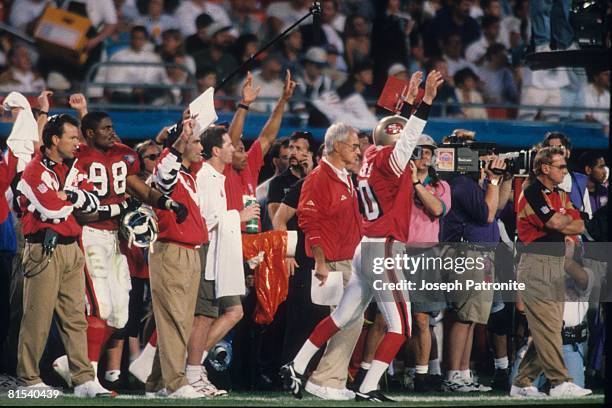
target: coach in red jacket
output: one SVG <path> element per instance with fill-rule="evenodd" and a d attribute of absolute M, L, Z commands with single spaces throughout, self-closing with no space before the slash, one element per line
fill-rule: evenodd
<path fill-rule="evenodd" d="M 325 147 L 326 155 L 315 170 L 305 179 L 297 211 L 299 224 L 305 234 L 305 243 L 307 255 L 315 259 L 315 277 L 325 284 L 329 271 L 339 271 L 343 273 L 344 286 L 348 283 L 351 273 L 351 261 L 362 236 L 362 220 L 360 215 L 356 189 L 346 168 L 352 165 L 359 159 L 359 142 L 357 130 L 342 123 L 337 123 L 330 126 L 325 135 Z M 332 338 L 317 369 L 312 375 L 306 385 L 306 390 L 312 394 L 327 399 L 344 400 L 353 398 L 352 393 L 346 389 L 346 384 L 348 364 L 363 324 L 363 318 L 355 321 Z"/>
<path fill-rule="evenodd" d="M 163 151 L 153 175 L 155 186 L 163 193 L 168 195 L 183 208 L 176 210 L 155 210 L 158 218 L 159 236 L 149 255 L 150 280 L 152 295 L 152 301 L 158 336 L 158 347 L 153 364 L 152 371 L 147 380 L 145 389 L 148 396 L 168 396 L 172 398 L 200 398 L 205 396 L 189 385 L 185 373 L 187 345 L 192 326 L 200 277 L 200 261 L 198 248 L 209 240 L 204 220 L 201 214 L 194 169 L 202 159 L 202 148 L 199 138 L 192 131 L 192 121 L 188 120 L 183 123 L 182 129 L 175 129 L 168 137 L 166 144 L 173 146 Z"/>

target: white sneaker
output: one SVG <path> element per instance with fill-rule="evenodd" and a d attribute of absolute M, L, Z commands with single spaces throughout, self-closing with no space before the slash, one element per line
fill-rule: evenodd
<path fill-rule="evenodd" d="M 583 388 L 571 382 L 566 381 L 550 389 L 549 394 L 551 397 L 560 398 L 570 398 L 581 397 L 592 394 L 592 390 Z"/>
<path fill-rule="evenodd" d="M 443 391 L 450 392 L 461 392 L 459 393 L 475 392 L 479 390 L 472 385 L 467 383 L 461 375 L 461 373 L 456 373 L 448 380 L 443 381 L 442 386 Z"/>
<path fill-rule="evenodd" d="M 339 389 L 328 387 L 320 386 L 309 381 L 308 380 L 305 386 L 305 390 L 309 393 L 315 396 L 325 400 L 335 400 L 339 401 L 350 400 L 355 400 L 355 393 L 347 389 Z"/>
<path fill-rule="evenodd" d="M 194 399 L 205 398 L 202 394 L 194 389 L 191 385 L 186 385 L 181 387 L 172 393 L 168 394 L 168 398 L 179 399 Z"/>
<path fill-rule="evenodd" d="M 190 381 L 190 385 L 198 392 L 207 397 L 217 397 L 226 396 L 228 393 L 228 391 L 216 388 L 210 381 L 207 376 L 207 372 L 204 366 L 202 366 L 199 378 L 195 379 L 195 381 Z"/>
<path fill-rule="evenodd" d="M 69 365 L 68 359 L 67 355 L 63 355 L 55 360 L 52 365 L 55 372 L 62 377 L 69 387 L 72 387 L 72 380 Z"/>
<path fill-rule="evenodd" d="M 492 387 L 481 384 L 478 382 L 478 378 L 473 374 L 472 370 L 469 370 L 469 377 L 467 378 L 463 378 L 466 385 L 471 386 L 476 390 L 474 391 L 483 392 L 488 392 L 492 390 Z"/>
<path fill-rule="evenodd" d="M 535 51 L 536 53 L 545 52 L 551 52 L 550 44 L 540 44 L 542 45 L 538 45 L 535 47 Z"/>
<path fill-rule="evenodd" d="M 34 384 L 25 386 L 21 386 L 17 387 L 20 391 L 35 391 L 33 390 L 45 391 L 50 390 L 59 392 L 58 396 L 63 395 L 62 391 L 54 387 L 50 386 L 45 383 L 41 381 L 41 382 Z"/>
<path fill-rule="evenodd" d="M 112 392 L 108 390 L 103 387 L 96 381 L 90 380 L 74 388 L 74 396 L 81 398 L 111 398 L 114 396 Z"/>
<path fill-rule="evenodd" d="M 163 388 L 155 392 L 145 392 L 145 397 L 148 399 L 162 398 L 166 398 L 168 397 L 168 393 L 166 388 Z"/>
<path fill-rule="evenodd" d="M 544 398 L 548 396 L 544 393 L 539 391 L 535 386 L 521 387 L 516 386 L 512 385 L 510 392 L 510 397 L 521 398 Z"/>

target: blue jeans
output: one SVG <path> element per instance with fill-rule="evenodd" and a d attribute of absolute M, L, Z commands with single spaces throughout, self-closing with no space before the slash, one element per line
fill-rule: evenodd
<path fill-rule="evenodd" d="M 569 376 L 573 378 L 573 382 L 577 385 L 584 388 L 585 384 L 585 376 L 584 353 L 586 342 L 585 342 L 574 345 L 563 345 L 563 352 L 564 362 L 568 370 Z M 510 383 L 512 384 L 515 376 L 516 376 L 522 357 L 520 357 L 520 350 L 513 365 L 510 377 Z M 533 381 L 533 385 L 539 389 L 544 383 L 546 379 L 542 373 L 538 378 Z"/>
<path fill-rule="evenodd" d="M 539 0 L 535 1 L 529 1 L 532 26 L 532 38 L 536 46 L 551 43 L 551 35 L 558 49 L 565 49 L 571 45 L 574 37 L 574 33 L 569 21 L 569 14 L 570 0 Z"/>

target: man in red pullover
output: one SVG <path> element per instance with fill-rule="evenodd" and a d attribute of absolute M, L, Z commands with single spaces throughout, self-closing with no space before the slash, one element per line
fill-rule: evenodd
<path fill-rule="evenodd" d="M 195 175 L 193 169 L 202 159 L 202 148 L 198 136 L 193 134 L 193 120 L 186 120 L 169 134 L 166 145 L 171 147 L 164 149 L 153 175 L 153 182 L 160 191 L 186 207 L 186 214 L 176 214 L 169 210 L 155 209 L 158 218 L 159 236 L 149 256 L 150 281 L 152 294 L 152 301 L 158 336 L 158 344 L 151 373 L 147 380 L 145 389 L 148 397 L 163 396 L 193 399 L 205 396 L 189 385 L 185 373 L 187 344 L 191 331 L 200 277 L 200 262 L 198 248 L 209 240 L 204 220 L 201 215 Z"/>
<path fill-rule="evenodd" d="M 305 233 L 306 251 L 307 255 L 315 259 L 315 277 L 320 279 L 331 271 L 342 272 L 344 287 L 348 283 L 351 273 L 351 262 L 355 249 L 362 237 L 362 220 L 360 214 L 356 189 L 346 168 L 357 162 L 360 154 L 358 134 L 357 130 L 342 123 L 337 123 L 330 126 L 325 135 L 325 149 L 327 153 L 317 168 L 305 179 L 297 212 L 299 224 Z M 354 398 L 354 393 L 346 389 L 346 384 L 349 362 L 363 324 L 362 314 L 331 339 L 317 368 L 306 384 L 306 391 L 323 399 L 340 400 L 349 400 Z"/>

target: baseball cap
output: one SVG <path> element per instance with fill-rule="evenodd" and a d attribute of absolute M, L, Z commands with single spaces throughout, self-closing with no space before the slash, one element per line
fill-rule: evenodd
<path fill-rule="evenodd" d="M 209 36 L 212 37 L 217 34 L 224 31 L 232 30 L 232 26 L 222 22 L 213 22 L 213 23 L 209 25 L 207 31 Z"/>
<path fill-rule="evenodd" d="M 327 52 L 323 48 L 319 47 L 310 47 L 307 51 L 303 58 L 306 62 L 307 61 L 314 63 L 318 65 L 327 65 Z"/>
<path fill-rule="evenodd" d="M 393 76 L 398 74 L 402 72 L 406 72 L 409 70 L 403 64 L 399 63 L 394 63 L 388 70 L 388 74 L 389 76 Z"/>

